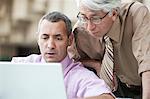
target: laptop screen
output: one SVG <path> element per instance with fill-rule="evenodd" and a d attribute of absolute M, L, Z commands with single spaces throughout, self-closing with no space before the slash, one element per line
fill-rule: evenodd
<path fill-rule="evenodd" d="M 0 62 L 0 70 L 1 74 L 0 79 L 0 99 L 67 99 L 66 96 L 63 78 L 62 67 L 60 63 L 19 63 Z"/>

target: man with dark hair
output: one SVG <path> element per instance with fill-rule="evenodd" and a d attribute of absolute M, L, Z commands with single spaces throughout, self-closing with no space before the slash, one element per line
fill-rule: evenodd
<path fill-rule="evenodd" d="M 12 62 L 34 63 L 41 63 L 60 62 L 62 65 L 62 67 L 64 75 L 64 82 L 68 99 L 84 98 L 89 99 L 114 99 L 114 98 L 109 87 L 106 85 L 104 81 L 100 79 L 92 72 L 83 67 L 83 65 L 79 62 L 75 62 L 71 59 L 69 57 L 67 53 L 67 49 L 69 45 L 70 46 L 72 42 L 72 37 L 71 33 L 72 29 L 71 22 L 68 17 L 61 13 L 57 12 L 51 12 L 53 13 L 49 13 L 43 16 L 40 21 L 38 26 L 37 37 L 37 41 L 40 49 L 41 55 L 31 55 L 27 57 L 17 57 L 12 59 Z"/>

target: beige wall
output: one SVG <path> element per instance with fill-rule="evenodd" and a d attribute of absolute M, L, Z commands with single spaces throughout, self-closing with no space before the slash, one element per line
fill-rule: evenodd
<path fill-rule="evenodd" d="M 37 29 L 37 25 L 39 20 L 42 15 L 50 11 L 60 11 L 64 13 L 71 19 L 73 23 L 77 21 L 76 16 L 78 12 L 78 9 L 77 11 L 75 0 L 0 0 L 0 58 L 4 50 L 10 52 L 7 48 L 13 47 L 13 51 L 14 50 L 12 56 L 17 50 L 14 49 L 16 48 L 20 46 L 26 47 L 27 46 L 32 48 L 32 46 L 36 44 L 36 37 L 35 33 Z M 143 1 L 149 8 L 150 4 L 150 0 L 139 0 L 137 1 Z M 129 2 L 133 0 L 131 0 L 121 0 L 124 2 Z M 7 57 L 7 53 L 5 53 L 6 55 Z"/>
<path fill-rule="evenodd" d="M 66 14 L 71 20 L 75 22 L 76 20 L 76 16 L 77 12 L 75 4 L 75 0 L 7 0 L 8 2 L 11 1 L 11 7 L 9 6 L 7 2 L 5 2 L 1 3 L 0 18 L 0 37 L 2 37 L 6 39 L 8 39 L 9 43 L 20 43 L 25 42 L 23 43 L 28 43 L 27 41 L 33 40 L 34 39 L 29 37 L 34 37 L 34 33 L 35 33 L 37 28 L 37 24 L 40 18 L 43 14 L 48 12 L 51 11 L 60 11 Z M 8 14 L 9 12 L 11 12 L 9 17 Z M 26 39 L 30 39 L 30 40 L 26 40 Z M 17 37 L 16 38 L 16 39 L 13 38 Z"/>
<path fill-rule="evenodd" d="M 147 4 L 147 6 L 149 9 L 150 11 L 150 0 L 143 0 L 143 2 L 146 6 Z"/>

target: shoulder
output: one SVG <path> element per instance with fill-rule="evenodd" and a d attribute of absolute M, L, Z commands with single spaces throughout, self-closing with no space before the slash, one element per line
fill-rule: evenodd
<path fill-rule="evenodd" d="M 71 67 L 72 67 L 68 73 L 70 73 L 68 74 L 74 78 L 78 78 L 78 80 L 88 81 L 89 79 L 89 81 L 93 79 L 99 79 L 97 75 L 93 72 L 84 67 L 81 62 L 77 62 L 73 63 Z"/>
<path fill-rule="evenodd" d="M 78 63 L 75 63 L 73 68 L 70 71 L 70 73 L 68 73 L 69 77 L 67 80 L 68 81 L 68 85 L 75 86 L 72 88 L 75 88 L 78 95 L 81 96 L 87 97 L 100 95 L 104 93 L 111 93 L 110 89 L 102 79 L 98 78 L 99 77 L 95 75 L 94 72 L 87 70 L 89 69 L 84 68 L 82 64 Z"/>
<path fill-rule="evenodd" d="M 71 76 L 72 79 L 72 77 L 76 78 L 76 76 L 79 80 L 79 78 L 82 79 L 87 79 L 88 78 L 89 80 L 89 76 L 94 76 L 91 78 L 98 78 L 99 79 L 97 75 L 95 75 L 95 73 L 91 71 L 84 67 L 84 66 L 80 61 L 76 61 L 73 59 L 68 58 L 69 60 L 67 64 L 64 65 L 67 65 L 64 70 L 67 74 L 65 75 L 70 76 Z"/>
<path fill-rule="evenodd" d="M 26 57 L 13 57 L 11 62 L 19 63 L 20 62 L 25 63 L 29 63 L 40 62 L 42 57 L 41 55 L 33 54 L 30 55 Z"/>
<path fill-rule="evenodd" d="M 125 8 L 123 9 L 130 7 L 128 6 L 133 6 L 134 4 L 134 7 L 138 7 L 143 6 L 145 5 L 137 1 L 133 1 L 135 2 L 122 3 L 121 6 L 121 8 Z"/>
<path fill-rule="evenodd" d="M 121 13 L 123 10 L 124 14 L 127 10 L 128 11 L 134 14 L 140 11 L 138 10 L 140 9 L 148 11 L 148 9 L 145 5 L 141 3 L 136 1 L 136 2 L 122 3 L 121 8 Z"/>

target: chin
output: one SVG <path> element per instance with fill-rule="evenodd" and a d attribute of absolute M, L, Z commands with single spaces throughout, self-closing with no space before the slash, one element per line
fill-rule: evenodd
<path fill-rule="evenodd" d="M 48 63 L 59 62 L 55 60 L 57 59 L 46 59 L 46 62 Z"/>

